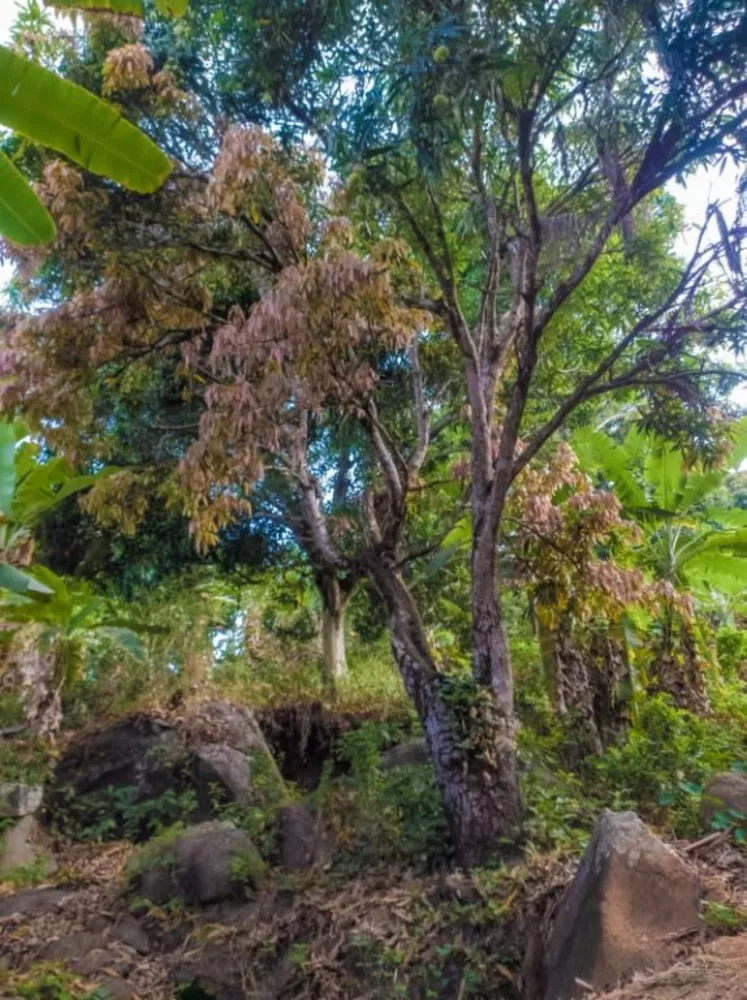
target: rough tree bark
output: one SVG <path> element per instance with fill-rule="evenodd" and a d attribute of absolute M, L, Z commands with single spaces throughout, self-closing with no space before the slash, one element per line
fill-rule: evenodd
<path fill-rule="evenodd" d="M 469 868 L 506 849 L 507 842 L 514 842 L 520 831 L 521 816 L 512 719 L 506 717 L 492 689 L 476 683 L 463 683 L 439 672 L 430 652 L 423 625 L 411 595 L 393 557 L 380 554 L 369 562 L 369 572 L 387 607 L 392 652 L 424 729 L 459 862 Z"/>
<path fill-rule="evenodd" d="M 690 622 L 674 609 L 670 607 L 663 617 L 661 640 L 654 652 L 654 659 L 651 679 L 653 688 L 669 694 L 677 707 L 701 715 L 707 714 L 710 708 L 702 662 L 698 654 L 696 641 Z"/>
<path fill-rule="evenodd" d="M 613 624 L 593 625 L 580 629 L 567 617 L 552 631 L 538 621 L 540 647 L 553 709 L 558 718 L 564 722 L 573 738 L 573 751 L 568 762 L 573 767 L 586 756 L 601 754 L 605 748 L 615 743 L 629 724 L 628 701 L 626 690 L 630 683 L 630 671 L 625 643 Z"/>

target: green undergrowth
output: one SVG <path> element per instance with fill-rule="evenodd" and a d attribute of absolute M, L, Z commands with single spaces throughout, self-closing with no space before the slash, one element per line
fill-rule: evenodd
<path fill-rule="evenodd" d="M 46 881 L 48 864 L 47 858 L 44 853 L 40 853 L 32 862 L 6 871 L 0 877 L 0 882 L 10 884 L 14 889 L 18 890 L 35 886 Z M 0 838 L 0 850 L 2 845 Z"/>
<path fill-rule="evenodd" d="M 747 769 L 747 730 L 743 720 L 715 715 L 703 718 L 675 709 L 666 697 L 657 695 L 643 704 L 626 740 L 621 746 L 608 749 L 603 756 L 586 762 L 591 784 L 605 806 L 615 809 L 633 809 L 652 822 L 669 827 L 679 836 L 693 836 L 699 829 L 698 814 L 703 787 L 710 775 L 722 771 Z"/>
<path fill-rule="evenodd" d="M 369 715 L 384 719 L 406 713 L 411 707 L 400 676 L 392 661 L 387 641 L 368 645 L 353 644 L 348 653 L 348 671 L 332 690 L 325 684 L 318 655 L 309 653 L 308 647 L 286 649 L 281 657 L 230 658 L 214 668 L 210 675 L 209 686 L 217 695 L 258 707 L 274 707 L 305 702 L 319 702 L 333 710 L 347 713 Z"/>
<path fill-rule="evenodd" d="M 177 820 L 193 815 L 197 806 L 197 796 L 193 788 L 168 788 L 159 796 L 143 800 L 138 797 L 138 788 L 134 786 L 110 787 L 80 796 L 71 789 L 68 799 L 57 802 L 52 820 L 55 828 L 72 840 L 95 842 L 122 839 L 137 841 L 145 840 L 172 826 Z"/>
<path fill-rule="evenodd" d="M 29 738 L 24 734 L 15 739 L 0 739 L 0 781 L 11 783 L 17 782 L 30 785 L 42 785 L 47 778 L 54 764 L 54 755 L 51 748 L 40 741 Z"/>
<path fill-rule="evenodd" d="M 110 994 L 104 989 L 92 990 L 84 984 L 80 977 L 68 973 L 62 966 L 56 963 L 38 963 L 22 973 L 0 968 L 0 990 L 16 1000 L 109 1000 Z"/>

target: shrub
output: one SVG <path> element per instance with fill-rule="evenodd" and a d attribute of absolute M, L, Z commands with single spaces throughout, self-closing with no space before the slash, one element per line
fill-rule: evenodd
<path fill-rule="evenodd" d="M 745 758 L 745 737 L 738 727 L 723 724 L 714 719 L 702 719 L 674 707 L 666 695 L 659 695 L 644 702 L 623 746 L 609 748 L 601 758 L 588 758 L 586 764 L 597 783 L 597 792 L 604 803 L 615 808 L 634 808 L 656 820 L 668 820 L 679 834 L 693 833 L 697 825 L 697 808 L 703 783 L 714 772 L 731 768 Z"/>
<path fill-rule="evenodd" d="M 170 787 L 159 797 L 148 799 L 137 799 L 138 789 L 134 786 L 126 786 L 117 788 L 111 787 L 79 797 L 71 793 L 64 810 L 55 812 L 55 820 L 60 831 L 73 840 L 84 841 L 104 841 L 123 838 L 135 842 L 154 836 L 178 821 L 193 815 L 197 805 L 197 798 L 193 789 L 189 788 L 178 791 Z"/>
<path fill-rule="evenodd" d="M 440 794 L 430 764 L 402 766 L 384 772 L 379 768 L 381 749 L 404 735 L 400 727 L 370 722 L 341 736 L 336 751 L 337 759 L 350 770 L 343 778 L 333 782 L 329 761 L 315 796 L 334 831 L 336 840 L 343 848 L 345 865 L 358 865 L 377 860 L 404 860 L 418 867 L 429 867 L 444 860 L 452 852 Z"/>

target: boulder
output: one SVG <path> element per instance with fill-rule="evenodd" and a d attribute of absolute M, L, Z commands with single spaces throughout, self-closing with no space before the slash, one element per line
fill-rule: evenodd
<path fill-rule="evenodd" d="M 248 836 L 231 824 L 213 821 L 196 825 L 187 829 L 171 842 L 160 844 L 153 842 L 144 848 L 133 869 L 133 883 L 136 893 L 157 904 L 163 904 L 176 897 L 189 904 L 207 904 L 241 896 L 249 885 L 256 884 L 264 868 L 264 863 Z"/>
<path fill-rule="evenodd" d="M 253 802 L 251 769 L 246 754 L 226 744 L 202 744 L 195 748 L 195 779 L 198 788 L 203 789 L 210 795 L 213 786 L 217 785 L 222 788 L 230 799 L 245 807 Z"/>
<path fill-rule="evenodd" d="M 215 786 L 221 787 L 220 803 L 237 802 L 243 806 L 267 804 L 270 790 L 275 800 L 286 793 L 283 781 L 251 710 L 223 701 L 196 702 L 186 707 L 183 715 L 170 721 L 144 714 L 135 715 L 107 728 L 84 734 L 62 754 L 44 796 L 45 817 L 75 840 L 82 834 L 145 840 L 152 832 L 155 821 L 165 827 L 179 820 L 195 822 L 215 818 L 217 810 Z"/>
<path fill-rule="evenodd" d="M 183 723 L 186 729 L 196 742 L 211 743 L 222 743 L 245 754 L 258 750 L 272 759 L 266 740 L 253 713 L 248 707 L 224 700 L 209 700 L 189 703 L 184 712 Z"/>
<path fill-rule="evenodd" d="M 425 738 L 415 738 L 382 753 L 380 761 L 380 769 L 387 770 L 402 766 L 422 765 L 430 762 L 430 756 Z"/>
<path fill-rule="evenodd" d="M 140 923 L 131 913 L 124 912 L 116 919 L 112 932 L 112 937 L 122 942 L 140 954 L 144 955 L 149 954 L 151 950 L 150 939 Z"/>
<path fill-rule="evenodd" d="M 73 899 L 75 895 L 74 891 L 68 889 L 49 887 L 51 888 L 29 889 L 0 899 L 0 918 L 17 915 L 28 916 L 54 912 L 60 910 L 68 899 Z"/>
<path fill-rule="evenodd" d="M 44 960 L 51 962 L 68 962 L 77 960 L 91 952 L 102 952 L 105 948 L 105 939 L 103 935 L 98 934 L 87 931 L 77 931 L 54 940 L 45 946 L 42 953 Z"/>
<path fill-rule="evenodd" d="M 137 1000 L 135 989 L 127 980 L 117 977 L 108 976 L 102 979 L 98 980 L 98 992 L 109 1000 Z"/>
<path fill-rule="evenodd" d="M 293 803 L 281 808 L 278 813 L 281 864 L 288 869 L 300 870 L 312 868 L 328 860 L 331 853 L 329 841 L 318 810 L 304 803 Z"/>
<path fill-rule="evenodd" d="M 743 825 L 747 826 L 747 776 L 732 772 L 724 772 L 715 775 L 709 779 L 704 789 L 700 811 L 700 820 L 704 829 L 708 828 L 717 814 L 724 812 L 729 813 L 732 820 Z M 741 815 L 745 819 L 743 824 L 735 814 Z"/>
<path fill-rule="evenodd" d="M 0 818 L 18 818 L 33 814 L 40 808 L 43 796 L 43 786 L 33 786 L 20 783 L 0 783 Z"/>
<path fill-rule="evenodd" d="M 183 790 L 189 759 L 185 737 L 163 720 L 145 715 L 137 715 L 103 729 L 83 735 L 62 754 L 46 790 L 44 800 L 45 815 L 73 838 L 87 827 L 93 827 L 104 819 L 110 823 L 107 834 L 122 836 L 126 833 L 145 838 L 149 832 L 148 817 L 144 812 L 141 828 L 133 831 L 131 817 L 128 825 L 128 809 L 149 800 L 158 801 L 166 792 Z"/>
<path fill-rule="evenodd" d="M 545 952 L 545 1000 L 566 1000 L 583 995 L 590 988 L 601 992 L 636 972 L 664 967 L 670 958 L 673 937 L 698 929 L 698 905 L 699 885 L 697 877 L 675 852 L 650 833 L 634 812 L 616 813 L 605 811 L 599 819 L 575 877 L 561 900 Z"/>
<path fill-rule="evenodd" d="M 48 849 L 47 839 L 34 816 L 29 814 L 22 817 L 15 825 L 4 831 L 0 840 L 0 877 L 16 869 L 24 868 L 37 863 L 42 859 L 44 863 L 44 874 L 49 875 L 57 869 Z"/>

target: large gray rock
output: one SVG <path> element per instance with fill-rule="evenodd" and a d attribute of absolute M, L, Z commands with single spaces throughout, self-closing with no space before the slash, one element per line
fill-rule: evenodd
<path fill-rule="evenodd" d="M 605 811 L 599 819 L 577 874 L 562 899 L 545 952 L 545 1000 L 566 1000 L 584 995 L 589 986 L 600 993 L 636 972 L 663 967 L 670 961 L 673 937 L 698 928 L 698 878 L 678 855 L 648 831 L 636 814 Z"/>
<path fill-rule="evenodd" d="M 700 811 L 701 825 L 708 829 L 717 813 L 727 813 L 729 819 L 739 825 L 747 825 L 747 777 L 733 772 L 724 772 L 715 775 L 708 781 L 704 789 Z M 744 817 L 743 821 L 738 818 Z"/>
<path fill-rule="evenodd" d="M 266 805 L 270 787 L 276 799 L 285 794 L 283 781 L 251 710 L 222 700 L 190 703 L 180 717 L 167 720 L 144 714 L 135 715 L 112 726 L 84 734 L 62 754 L 45 794 L 45 817 L 75 839 L 87 832 L 104 830 L 107 836 L 143 840 L 151 836 L 155 821 L 165 827 L 177 821 L 197 822 L 215 818 L 219 805 L 237 801 L 241 806 Z M 132 809 L 147 803 L 151 808 Z"/>
<path fill-rule="evenodd" d="M 190 703 L 184 710 L 184 726 L 193 738 L 202 743 L 222 743 L 245 754 L 255 751 L 259 751 L 273 759 L 261 730 L 253 712 L 246 706 L 223 700 L 209 700 Z"/>
<path fill-rule="evenodd" d="M 104 819 L 110 821 L 109 835 L 147 837 L 151 831 L 148 815 L 144 811 L 140 830 L 132 830 L 127 807 L 149 801 L 162 801 L 165 793 L 184 791 L 189 755 L 185 736 L 163 720 L 145 715 L 137 715 L 97 731 L 84 734 L 66 749 L 60 758 L 46 789 L 44 803 L 46 817 L 70 836 L 76 836 L 87 828 L 95 828 Z M 162 823 L 177 820 L 161 816 Z"/>
<path fill-rule="evenodd" d="M 285 868 L 296 870 L 309 869 L 326 862 L 331 856 L 331 846 L 322 821 L 322 817 L 316 809 L 304 803 L 293 803 L 281 808 L 278 813 L 278 823 L 280 843 L 280 861 Z"/>
<path fill-rule="evenodd" d="M 0 783 L 0 818 L 6 818 L 23 817 L 35 813 L 41 806 L 43 795 L 43 787 L 28 785 L 21 783 Z"/>
<path fill-rule="evenodd" d="M 195 750 L 197 786 L 211 791 L 211 786 L 219 786 L 232 801 L 244 806 L 251 805 L 253 800 L 251 771 L 247 755 L 239 750 L 225 744 L 200 744 Z"/>
<path fill-rule="evenodd" d="M 3 832 L 0 842 L 0 877 L 14 870 L 39 863 L 40 871 L 43 863 L 43 874 L 50 875 L 57 869 L 51 856 L 47 839 L 33 815 L 25 815 L 11 827 Z"/>
<path fill-rule="evenodd" d="M 116 920 L 111 933 L 113 937 L 143 955 L 149 954 L 151 950 L 150 938 L 140 923 L 133 914 L 124 911 Z"/>
<path fill-rule="evenodd" d="M 64 908 L 66 902 L 75 897 L 75 892 L 69 889 L 49 887 L 50 888 L 29 889 L 0 899 L 0 918 L 17 915 L 28 916 L 55 912 Z"/>
<path fill-rule="evenodd" d="M 165 844 L 149 844 L 144 848 L 133 869 L 133 887 L 137 894 L 161 905 L 176 897 L 190 904 L 207 904 L 241 896 L 247 888 L 257 883 L 264 869 L 264 863 L 248 836 L 231 824 L 213 821 L 188 828 L 173 841 Z"/>

